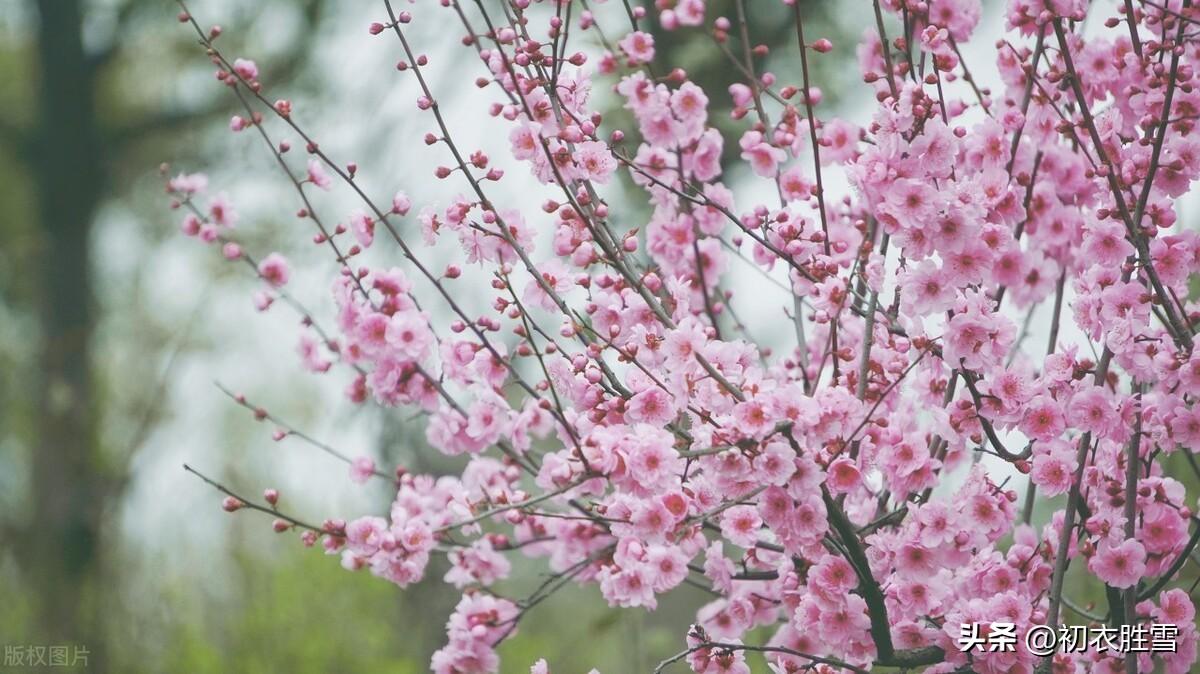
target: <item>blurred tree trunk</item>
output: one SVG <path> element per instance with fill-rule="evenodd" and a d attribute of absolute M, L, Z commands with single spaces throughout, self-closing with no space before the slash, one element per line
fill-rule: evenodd
<path fill-rule="evenodd" d="M 32 135 L 32 171 L 35 185 L 40 244 L 35 272 L 35 299 L 41 331 L 33 464 L 32 525 L 27 541 L 25 570 L 35 590 L 42 639 L 49 643 L 76 643 L 90 649 L 89 667 L 103 671 L 102 639 L 93 631 L 98 625 L 85 616 L 95 613 L 95 603 L 86 599 L 97 564 L 100 517 L 105 505 L 97 485 L 95 408 L 89 359 L 94 320 L 89 234 L 104 181 L 96 116 L 94 70 L 84 49 L 81 0 L 36 0 L 40 23 L 37 35 L 39 109 Z"/>
<path fill-rule="evenodd" d="M 114 570 L 103 565 L 108 542 L 105 517 L 119 501 L 128 479 L 128 461 L 145 435 L 139 432 L 128 446 L 103 446 L 100 434 L 104 385 L 93 373 L 96 264 L 92 242 L 97 211 L 111 185 L 107 169 L 128 159 L 125 154 L 147 139 L 158 139 L 189 123 L 216 117 L 230 109 L 230 98 L 222 94 L 193 107 L 153 109 L 150 113 L 102 115 L 97 93 L 130 29 L 142 15 L 163 18 L 174 15 L 168 4 L 144 0 L 121 0 L 106 7 L 115 14 L 116 28 L 101 38 L 102 44 L 85 44 L 87 0 L 26 0 L 38 22 L 34 39 L 36 101 L 27 126 L 0 117 L 0 141 L 13 147 L 33 182 L 36 249 L 22 268 L 37 321 L 37 374 L 30 393 L 33 399 L 30 512 L 27 522 L 5 527 L 22 538 L 13 551 L 38 616 L 34 637 L 40 645 L 75 644 L 89 648 L 88 671 L 108 671 L 105 638 L 115 631 L 105 620 L 112 614 Z M 309 42 L 296 39 L 274 59 L 275 80 L 286 83 L 304 68 L 309 58 Z M 276 3 L 294 9 L 304 24 L 299 30 L 305 35 L 314 29 L 321 14 L 322 0 Z M 145 420 L 150 424 L 161 400 L 152 394 Z M 171 77 L 174 70 L 167 66 L 162 77 Z"/>

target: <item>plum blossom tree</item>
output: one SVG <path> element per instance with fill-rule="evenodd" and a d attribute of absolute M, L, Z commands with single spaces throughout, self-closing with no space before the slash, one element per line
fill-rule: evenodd
<path fill-rule="evenodd" d="M 431 667 L 438 674 L 498 672 L 498 647 L 537 605 L 569 582 L 593 586 L 614 607 L 653 609 L 665 592 L 700 591 L 711 596 L 660 671 L 680 661 L 703 674 L 750 672 L 750 658 L 765 658 L 772 672 L 862 672 L 881 667 L 943 672 L 1193 672 L 1198 639 L 1189 591 L 1171 587 L 1200 540 L 1192 498 L 1164 464 L 1175 453 L 1191 456 L 1200 432 L 1200 355 L 1193 342 L 1200 311 L 1188 288 L 1200 266 L 1200 237 L 1180 224 L 1177 205 L 1200 172 L 1200 142 L 1190 137 L 1197 121 L 1200 14 L 1186 0 L 1126 1 L 1107 11 L 1078 0 L 1009 0 L 996 56 L 1001 80 L 994 91 L 973 77 L 961 50 L 981 21 L 980 0 L 861 0 L 871 22 L 854 54 L 875 106 L 864 124 L 822 116 L 809 61 L 850 56 L 850 49 L 805 33 L 805 13 L 793 2 L 797 82 L 759 70 L 767 50 L 747 35 L 743 0 L 734 19 L 712 15 L 702 0 L 665 0 L 603 13 L 584 0 L 446 1 L 400 12 L 386 0 L 368 34 L 396 45 L 399 73 L 420 85 L 415 107 L 447 159 L 427 179 L 459 181 L 465 194 L 443 204 L 369 194 L 356 178 L 360 165 L 326 153 L 300 113 L 247 58 L 232 59 L 186 6 L 180 14 L 243 109 L 230 126 L 266 148 L 295 192 L 299 218 L 336 263 L 329 325 L 288 291 L 293 270 L 278 252 L 257 259 L 238 242 L 227 202 L 207 200 L 202 176 L 181 174 L 166 183 L 186 234 L 217 246 L 263 280 L 257 306 L 297 311 L 303 320 L 300 355 L 314 375 L 342 381 L 352 402 L 420 411 L 430 447 L 466 461 L 461 475 L 437 477 L 377 466 L 312 439 L 235 392 L 230 397 L 279 429 L 345 461 L 354 481 L 386 480 L 396 488 L 390 513 L 312 524 L 282 511 L 274 489 L 253 500 L 203 476 L 225 495 L 224 509 L 268 512 L 276 529 L 400 587 L 422 580 L 434 555 L 450 561 L 445 581 L 463 592 Z M 438 90 L 417 44 L 425 15 L 451 11 L 495 101 L 478 117 L 511 140 L 511 156 L 499 160 L 457 142 Z M 963 624 L 1058 627 L 1066 609 L 1112 627 L 1167 623 L 1177 630 L 1174 651 L 1151 653 L 1129 648 L 1035 653 L 1020 639 L 1012 650 L 962 650 L 958 641 Z M 724 92 L 704 91 L 655 53 L 652 22 L 667 30 L 704 30 L 744 80 Z M 756 341 L 734 307 L 755 290 L 735 287 L 729 270 L 737 264 L 761 273 L 763 292 L 778 292 L 786 309 L 755 318 L 792 323 L 795 341 L 778 352 Z M 556 195 L 533 209 L 497 188 L 512 171 L 527 171 Z M 1105 591 L 1103 616 L 1075 607 L 1063 589 L 1068 570 Z M 519 564 L 549 569 L 548 580 L 519 596 L 495 588 Z M 632 128 L 610 127 L 589 94 L 610 87 L 633 118 Z M 344 190 L 361 202 L 355 213 L 331 216 L 316 209 L 312 190 Z M 709 123 L 715 100 L 729 100 L 741 136 L 728 139 Z M 639 222 L 616 183 L 619 173 L 640 189 L 651 215 Z M 726 182 L 721 149 L 736 141 L 746 177 Z M 363 250 L 385 244 L 395 266 L 360 265 Z M 460 302 L 467 293 L 489 297 L 491 312 L 472 317 Z M 456 262 L 435 270 L 425 247 L 456 251 Z M 1028 344 L 1032 318 L 1049 325 L 1046 345 Z M 851 186 L 843 195 L 825 186 L 836 172 Z M 1053 514 L 1038 528 L 1032 523 L 1038 503 Z M 755 627 L 773 634 L 760 644 L 747 641 Z M 468 283 L 467 266 L 491 282 Z"/>

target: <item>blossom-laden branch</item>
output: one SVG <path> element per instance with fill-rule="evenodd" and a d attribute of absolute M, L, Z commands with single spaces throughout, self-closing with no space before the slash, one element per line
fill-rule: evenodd
<path fill-rule="evenodd" d="M 181 2 L 182 14 L 240 112 L 229 123 L 270 155 L 310 241 L 327 255 L 333 305 L 302 302 L 288 284 L 295 271 L 280 252 L 259 257 L 244 249 L 232 204 L 197 175 L 177 175 L 166 184 L 184 232 L 248 266 L 260 283 L 258 309 L 287 304 L 302 318 L 300 357 L 315 377 L 348 379 L 346 398 L 418 419 L 430 448 L 466 462 L 458 476 L 388 472 L 316 439 L 228 390 L 231 398 L 277 429 L 351 465 L 351 478 L 384 477 L 396 488 L 391 511 L 313 528 L 201 477 L 226 494 L 226 509 L 260 509 L 341 557 L 342 564 L 404 586 L 424 579 L 433 553 L 450 561 L 444 580 L 464 592 L 431 665 L 435 673 L 488 674 L 501 670 L 497 649 L 529 613 L 571 582 L 594 586 L 613 607 L 653 609 L 667 592 L 701 592 L 708 602 L 686 633 L 687 648 L 658 667 L 684 662 L 698 673 L 747 674 L 749 653 L 780 671 L 862 672 L 885 668 L 994 672 L 1040 668 L 1189 671 L 1195 661 L 1194 604 L 1174 583 L 1200 541 L 1188 494 L 1163 459 L 1200 443 L 1200 358 L 1193 341 L 1200 310 L 1189 291 L 1200 266 L 1200 235 L 1181 226 L 1175 206 L 1200 174 L 1200 146 L 1189 137 L 1200 115 L 1194 9 L 1189 2 L 1114 2 L 1115 17 L 1087 17 L 1087 3 L 1010 1 L 993 83 L 965 59 L 983 13 L 979 0 L 871 1 L 872 26 L 856 50 L 815 35 L 805 7 L 788 0 L 796 73 L 781 77 L 751 29 L 761 4 L 736 1 L 728 18 L 702 0 L 638 3 L 443 0 L 443 12 L 384 2 L 368 34 L 388 41 L 429 147 L 445 162 L 382 199 L 364 178 L 376 162 L 341 159 L 251 59 L 233 57 Z M 955 641 L 961 625 L 1003 619 L 1021 630 L 1058 623 L 1064 606 L 1085 620 L 1175 623 L 1182 648 L 1149 659 L 1116 654 L 961 651 Z M 703 31 L 735 75 L 728 92 L 704 91 L 655 44 L 656 31 Z M 824 103 L 813 63 L 852 56 L 876 105 L 853 119 L 837 117 Z M 436 78 L 424 41 L 461 28 L 464 53 L 482 64 L 474 83 L 488 100 L 438 98 L 465 83 Z M 1063 594 L 1071 563 L 1082 580 L 1106 591 L 1108 616 L 1095 616 Z M 495 591 L 516 564 L 540 564 L 549 572 L 522 600 Z M 499 147 L 472 147 L 460 135 L 464 125 L 485 125 Z M 336 217 L 321 193 L 342 192 L 356 209 Z M 1024 503 L 1008 485 L 1014 472 L 1028 475 Z M 1050 326 L 1046 348 L 1025 345 L 1043 322 Z M 439 181 L 452 181 L 462 193 L 438 204 Z M 755 284 L 737 284 L 733 264 L 753 267 Z M 783 316 L 783 341 L 757 342 Z M 760 626 L 773 633 L 764 644 L 741 641 Z"/>

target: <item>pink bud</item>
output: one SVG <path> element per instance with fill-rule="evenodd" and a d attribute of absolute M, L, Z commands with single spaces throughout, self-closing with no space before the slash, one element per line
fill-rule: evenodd
<path fill-rule="evenodd" d="M 822 53 L 827 53 L 831 51 L 833 47 L 832 42 L 824 37 L 814 42 L 812 45 L 813 50 Z"/>
<path fill-rule="evenodd" d="M 234 61 L 233 66 L 234 71 L 242 80 L 251 81 L 257 79 L 259 73 L 257 66 L 254 61 L 240 58 Z"/>
<path fill-rule="evenodd" d="M 402 216 L 406 215 L 411 208 L 411 202 L 408 196 L 403 192 L 398 192 L 392 199 L 393 212 Z"/>

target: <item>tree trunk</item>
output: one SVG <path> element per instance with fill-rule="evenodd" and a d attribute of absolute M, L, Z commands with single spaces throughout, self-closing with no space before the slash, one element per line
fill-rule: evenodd
<path fill-rule="evenodd" d="M 41 331 L 37 416 L 34 427 L 32 528 L 25 544 L 26 569 L 41 619 L 39 638 L 49 644 L 79 644 L 90 649 L 89 669 L 103 671 L 101 637 L 94 631 L 99 625 L 86 617 L 97 614 L 96 597 L 88 597 L 98 556 L 102 503 L 97 462 L 95 414 L 89 359 L 93 325 L 92 268 L 90 257 L 90 232 L 103 182 L 95 105 L 93 73 L 83 46 L 81 0 L 38 0 L 39 107 L 32 169 L 36 188 L 40 247 L 33 277 Z"/>

